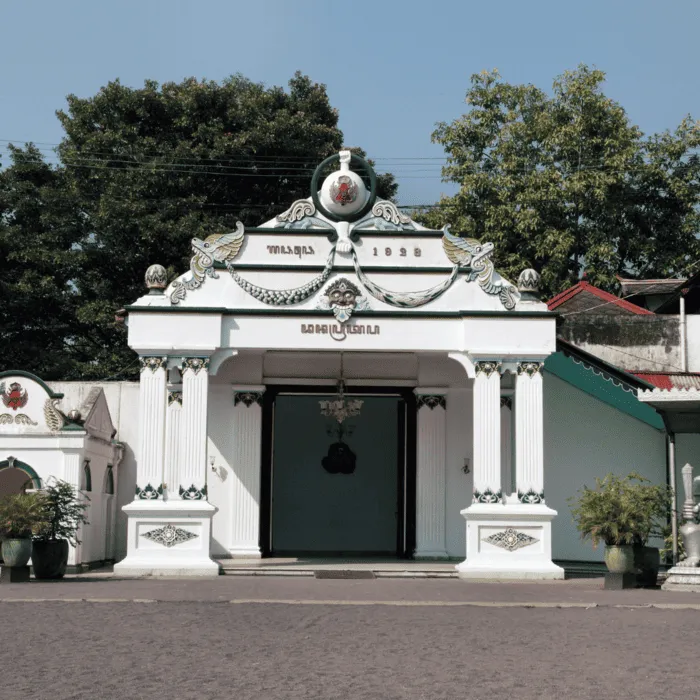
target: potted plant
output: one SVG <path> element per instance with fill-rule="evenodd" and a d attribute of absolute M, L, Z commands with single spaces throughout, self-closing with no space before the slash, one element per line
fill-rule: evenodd
<path fill-rule="evenodd" d="M 653 536 L 660 536 L 670 502 L 670 495 L 667 487 L 654 485 L 635 471 L 624 477 L 608 474 L 603 479 L 596 478 L 596 487 L 592 489 L 584 486 L 577 497 L 570 499 L 574 521 L 583 538 L 591 540 L 595 548 L 602 541 L 605 545 L 605 562 L 610 573 L 629 573 L 639 570 L 653 569 L 655 559 L 658 573 L 658 549 L 654 558 L 652 550 L 647 552 L 647 542 Z"/>
<path fill-rule="evenodd" d="M 37 579 L 58 579 L 64 576 L 68 562 L 69 544 L 75 546 L 81 542 L 76 535 L 80 526 L 88 523 L 84 513 L 87 505 L 82 499 L 83 495 L 68 482 L 54 478 L 47 483 L 43 491 L 45 519 L 46 523 L 35 536 L 32 551 L 32 561 L 34 574 Z"/>
<path fill-rule="evenodd" d="M 3 496 L 0 500 L 0 535 L 2 539 L 1 552 L 4 565 L 10 567 L 21 567 L 26 566 L 32 553 L 32 536 L 40 531 L 46 525 L 45 507 L 42 494 L 36 493 L 21 493 Z"/>

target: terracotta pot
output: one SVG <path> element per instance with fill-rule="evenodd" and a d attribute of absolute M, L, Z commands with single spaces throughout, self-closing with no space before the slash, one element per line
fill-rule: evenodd
<path fill-rule="evenodd" d="M 32 539 L 28 537 L 26 538 L 10 538 L 3 540 L 1 548 L 2 552 L 3 565 L 9 567 L 21 567 L 26 566 L 32 554 Z"/>
<path fill-rule="evenodd" d="M 634 548 L 632 545 L 607 545 L 605 548 L 604 559 L 608 569 L 611 573 L 630 573 L 635 571 Z"/>
<path fill-rule="evenodd" d="M 58 540 L 38 541 L 33 542 L 32 557 L 33 570 L 36 579 L 58 579 L 63 578 L 67 565 L 69 548 L 69 544 L 67 540 Z"/>
<path fill-rule="evenodd" d="M 639 585 L 647 587 L 655 587 L 657 584 L 657 580 L 660 563 L 660 552 L 658 548 L 646 546 L 634 546 L 634 563 L 637 574 L 637 580 Z"/>

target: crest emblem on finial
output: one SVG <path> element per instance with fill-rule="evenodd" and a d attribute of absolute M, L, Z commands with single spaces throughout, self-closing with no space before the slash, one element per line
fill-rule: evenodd
<path fill-rule="evenodd" d="M 12 382 L 7 389 L 5 383 L 0 383 L 0 396 L 4 405 L 9 408 L 16 411 L 17 410 L 24 407 L 28 401 L 28 392 L 22 388 L 20 384 L 16 382 Z"/>
<path fill-rule="evenodd" d="M 347 175 L 340 175 L 330 186 L 330 191 L 333 201 L 343 206 L 350 204 L 356 201 L 358 194 L 358 188 L 356 183 Z"/>

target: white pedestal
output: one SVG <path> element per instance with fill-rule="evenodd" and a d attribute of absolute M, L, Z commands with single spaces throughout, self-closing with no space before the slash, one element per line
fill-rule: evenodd
<path fill-rule="evenodd" d="M 700 567 L 685 567 L 680 565 L 676 565 L 668 571 L 667 577 L 664 583 L 661 587 L 664 590 L 670 590 L 685 591 L 700 592 Z"/>
<path fill-rule="evenodd" d="M 211 520 L 217 509 L 207 501 L 165 500 L 155 499 L 151 500 L 136 500 L 122 508 L 128 517 L 127 554 L 126 558 L 114 566 L 114 573 L 119 576 L 131 577 L 148 576 L 219 576 L 219 565 L 210 558 Z"/>
<path fill-rule="evenodd" d="M 534 505 L 516 504 L 510 505 L 477 503 L 461 511 L 466 520 L 467 559 L 455 567 L 461 579 L 498 579 L 507 580 L 564 579 L 564 570 L 552 563 L 551 556 L 551 521 L 558 513 L 542 504 Z"/>

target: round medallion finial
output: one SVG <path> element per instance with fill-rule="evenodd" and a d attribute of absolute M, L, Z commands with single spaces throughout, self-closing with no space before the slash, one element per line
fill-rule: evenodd
<path fill-rule="evenodd" d="M 313 202 L 319 211 L 332 221 L 354 221 L 359 219 L 371 209 L 376 199 L 376 173 L 366 160 L 348 150 L 343 150 L 323 161 L 314 172 L 311 185 Z M 320 176 L 331 163 L 339 162 L 339 168 L 326 177 L 319 188 L 318 184 Z M 351 164 L 368 175 L 370 182 L 369 189 L 365 184 L 362 177 L 351 168 Z"/>
<path fill-rule="evenodd" d="M 145 284 L 151 294 L 163 294 L 163 290 L 167 287 L 167 272 L 163 266 L 158 264 L 152 264 L 147 270 L 145 276 Z"/>
<path fill-rule="evenodd" d="M 73 422 L 78 422 L 81 418 L 81 413 L 78 409 L 74 409 L 70 411 L 69 411 L 67 415 L 68 419 Z"/>
<path fill-rule="evenodd" d="M 518 290 L 521 296 L 521 300 L 539 300 L 539 295 L 540 284 L 541 276 L 533 269 L 527 268 L 521 272 L 518 279 Z"/>

